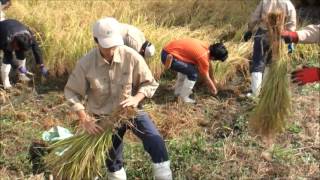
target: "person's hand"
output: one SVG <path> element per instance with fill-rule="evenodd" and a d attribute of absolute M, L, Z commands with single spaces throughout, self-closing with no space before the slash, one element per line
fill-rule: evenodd
<path fill-rule="evenodd" d="M 95 119 L 94 118 L 87 115 L 83 118 L 81 118 L 79 119 L 80 123 L 80 126 L 88 133 L 92 135 L 96 135 L 101 133 L 103 132 L 103 128 L 101 127 L 97 124 Z"/>
<path fill-rule="evenodd" d="M 245 42 L 246 42 L 251 39 L 252 35 L 252 32 L 251 31 L 247 31 L 247 33 L 246 31 L 243 37 Z"/>
<path fill-rule="evenodd" d="M 48 77 L 48 71 L 46 67 L 42 64 L 40 66 L 40 72 L 44 77 Z"/>
<path fill-rule="evenodd" d="M 315 82 L 320 81 L 320 68 L 312 67 L 304 67 L 301 69 L 297 70 L 293 72 L 292 73 L 292 77 L 291 75 L 292 81 L 293 83 L 297 83 L 299 86 L 304 85 L 308 83 L 312 83 Z"/>
<path fill-rule="evenodd" d="M 217 95 L 218 91 L 216 87 L 215 86 L 211 88 L 210 91 L 212 95 Z"/>
<path fill-rule="evenodd" d="M 18 68 L 19 72 L 23 74 L 27 74 L 28 70 L 24 67 L 23 66 Z"/>
<path fill-rule="evenodd" d="M 140 100 L 141 99 L 136 96 L 128 96 L 127 99 L 123 100 L 125 101 L 120 102 L 120 104 L 123 108 L 126 107 L 132 106 L 133 107 L 137 107 L 140 101 Z"/>
<path fill-rule="evenodd" d="M 284 39 L 285 43 L 289 44 L 292 43 L 298 43 L 298 34 L 296 32 L 288 31 L 282 31 L 281 33 L 281 37 Z"/>

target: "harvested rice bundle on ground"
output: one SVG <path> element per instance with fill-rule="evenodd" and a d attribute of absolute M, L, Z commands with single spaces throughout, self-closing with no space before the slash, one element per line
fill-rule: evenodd
<path fill-rule="evenodd" d="M 112 147 L 112 143 L 113 127 L 116 127 L 121 124 L 126 123 L 130 126 L 131 125 L 129 120 L 136 116 L 136 108 L 128 107 L 119 109 L 111 114 L 110 116 L 106 116 L 101 119 L 99 123 L 105 130 L 101 135 L 90 135 L 85 132 L 82 132 L 76 135 L 66 139 L 57 142 L 49 146 L 50 154 L 47 156 L 46 161 L 48 168 L 52 170 L 53 174 L 62 179 L 91 179 L 96 176 L 102 176 L 101 168 L 105 167 L 105 161 L 108 157 L 107 151 Z M 117 122 L 113 123 L 116 119 Z M 63 151 L 62 155 L 57 155 L 62 153 Z"/>
<path fill-rule="evenodd" d="M 248 59 L 251 53 L 249 50 L 253 44 L 249 43 L 242 43 L 240 44 L 236 44 L 232 45 L 230 44 L 226 44 L 230 53 L 228 59 L 224 62 L 223 63 L 219 62 L 211 63 L 210 71 L 210 75 L 212 78 L 212 76 L 216 79 L 220 86 L 222 86 L 226 85 L 227 81 L 231 79 L 236 76 L 236 73 L 240 71 L 244 76 L 248 76 L 249 74 L 249 59 Z"/>
<path fill-rule="evenodd" d="M 263 136 L 269 144 L 274 135 L 284 130 L 286 122 L 286 118 L 289 116 L 291 108 L 291 103 L 289 87 L 289 80 L 287 75 L 288 69 L 289 58 L 286 50 L 281 38 L 280 34 L 284 26 L 284 15 L 281 11 L 277 11 L 268 15 L 267 20 L 271 49 L 272 49 L 272 59 L 269 72 L 268 71 L 267 75 L 264 80 L 260 94 L 260 99 L 251 116 L 250 123 L 252 129 L 257 133 Z"/>

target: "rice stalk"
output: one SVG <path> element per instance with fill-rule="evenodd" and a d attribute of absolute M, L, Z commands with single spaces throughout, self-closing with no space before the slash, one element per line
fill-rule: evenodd
<path fill-rule="evenodd" d="M 291 97 L 289 89 L 289 79 L 287 75 L 288 70 L 289 58 L 286 51 L 285 46 L 281 40 L 280 34 L 283 28 L 284 22 L 284 15 L 282 11 L 278 11 L 269 14 L 267 19 L 268 29 L 270 41 L 270 45 L 272 52 L 272 60 L 269 71 L 266 78 L 264 78 L 260 94 L 260 99 L 257 105 L 254 109 L 251 115 L 250 123 L 250 127 L 257 133 L 266 137 L 273 137 L 277 133 L 282 132 L 285 128 L 286 120 L 290 113 L 291 109 Z"/>
<path fill-rule="evenodd" d="M 218 62 L 210 63 L 210 76 L 215 78 L 221 87 L 227 84 L 227 81 L 231 79 L 236 76 L 237 73 L 240 72 L 246 77 L 249 75 L 249 59 L 251 52 L 249 49 L 251 49 L 252 43 L 241 43 L 239 44 L 234 43 L 230 44 L 226 44 L 227 48 L 230 53 L 228 59 L 224 62 Z"/>
<path fill-rule="evenodd" d="M 130 107 L 124 109 L 120 108 L 115 111 L 109 116 L 105 116 L 99 123 L 105 130 L 102 134 L 98 135 L 92 135 L 82 132 L 71 137 L 57 142 L 49 146 L 50 153 L 46 158 L 46 163 L 49 168 L 58 177 L 62 179 L 82 179 L 84 180 L 91 179 L 96 176 L 102 176 L 101 168 L 105 167 L 105 162 L 107 158 L 111 158 L 108 155 L 108 150 L 112 148 L 112 137 L 114 133 L 114 128 L 125 123 L 129 125 L 129 126 L 133 126 L 129 120 L 135 117 L 137 112 L 135 108 Z M 61 152 L 63 149 L 63 154 L 59 156 L 56 154 Z M 110 127 L 110 122 L 115 125 Z"/>

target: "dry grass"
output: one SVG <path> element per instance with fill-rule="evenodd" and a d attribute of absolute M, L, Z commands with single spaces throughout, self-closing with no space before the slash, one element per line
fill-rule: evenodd
<path fill-rule="evenodd" d="M 210 43 L 216 42 L 225 39 L 220 35 L 227 34 L 227 35 L 236 33 L 242 22 L 248 18 L 243 15 L 243 9 L 238 11 L 233 12 L 234 16 L 219 16 L 224 12 L 226 7 L 249 7 L 246 3 L 238 1 L 229 2 L 219 1 L 201 1 L 189 0 L 184 4 L 191 7 L 179 8 L 180 2 L 174 1 L 167 2 L 155 1 L 146 2 L 120 1 L 64 1 L 61 7 L 61 1 L 14 1 L 12 7 L 8 10 L 8 15 L 17 19 L 25 23 L 35 32 L 44 53 L 45 63 L 51 70 L 51 75 L 55 75 L 60 76 L 71 71 L 76 61 L 94 46 L 91 34 L 91 26 L 95 20 L 105 16 L 115 16 L 120 22 L 129 23 L 135 25 L 143 31 L 148 39 L 155 44 L 157 51 L 156 56 L 148 61 L 149 66 L 155 77 L 159 79 L 163 71 L 163 69 L 160 59 L 160 53 L 165 44 L 171 40 L 186 37 L 192 37 L 204 40 Z M 229 79 L 230 73 L 228 78 L 222 78 L 224 69 L 221 71 L 218 69 L 214 71 L 223 79 Z M 229 24 L 221 24 L 221 19 L 234 24 L 233 26 Z M 252 8 L 245 8 L 245 12 L 249 13 Z M 176 26 L 179 25 L 186 25 L 187 22 L 193 26 Z M 145 12 L 145 9 L 153 9 L 154 11 Z M 247 64 L 240 60 L 235 67 L 241 63 Z M 228 63 L 228 68 L 235 63 Z M 256 2 L 251 1 L 252 7 Z M 113 7 L 120 7 L 124 7 L 120 9 Z M 207 19 L 209 13 L 211 18 Z M 202 26 L 199 29 L 200 21 Z M 238 52 L 234 55 L 239 56 Z M 218 24 L 221 28 L 217 28 Z"/>
<path fill-rule="evenodd" d="M 287 75 L 288 71 L 288 67 L 289 59 L 284 45 L 281 41 L 280 35 L 283 29 L 284 25 L 284 14 L 281 10 L 268 15 L 267 23 L 268 25 L 269 38 L 272 55 L 270 69 L 262 85 L 259 101 L 253 112 L 251 119 L 251 126 L 256 132 L 260 134 L 268 137 L 273 136 L 277 133 L 284 131 L 286 124 L 286 120 L 290 114 L 291 106 L 291 100 L 289 88 L 289 80 Z"/>
<path fill-rule="evenodd" d="M 99 123 L 102 128 L 104 128 L 104 133 L 97 135 L 91 135 L 85 132 L 81 132 L 69 138 L 56 142 L 49 146 L 50 153 L 46 158 L 46 163 L 48 168 L 52 170 L 56 176 L 62 179 L 90 179 L 96 176 L 102 177 L 104 173 L 103 172 L 102 167 L 106 167 L 105 166 L 106 159 L 110 158 L 106 152 L 113 147 L 112 141 L 112 137 L 114 133 L 114 127 L 120 126 L 124 124 L 131 126 L 134 126 L 128 121 L 137 115 L 137 111 L 131 107 L 126 108 L 121 108 L 115 111 L 109 116 L 102 117 Z M 63 153 L 61 156 L 61 151 Z"/>

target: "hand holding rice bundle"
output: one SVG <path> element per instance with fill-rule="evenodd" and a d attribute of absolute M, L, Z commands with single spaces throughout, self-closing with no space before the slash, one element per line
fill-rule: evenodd
<path fill-rule="evenodd" d="M 289 116 L 291 108 L 291 103 L 289 87 L 288 68 L 289 57 L 285 48 L 285 46 L 281 39 L 281 33 L 283 29 L 284 25 L 284 13 L 281 11 L 276 11 L 267 15 L 267 21 L 272 56 L 272 60 L 268 74 L 265 78 L 265 80 L 262 85 L 262 88 L 260 94 L 260 99 L 251 116 L 250 123 L 252 129 L 257 133 L 263 136 L 263 137 L 272 138 L 275 134 L 283 131 L 285 127 L 286 123 L 285 119 Z"/>
<path fill-rule="evenodd" d="M 107 151 L 112 147 L 112 137 L 115 128 L 121 125 L 126 124 L 130 126 L 130 119 L 133 119 L 137 114 L 137 109 L 133 107 L 119 108 L 113 112 L 110 116 L 103 116 L 97 123 L 105 130 L 101 134 L 95 135 L 91 135 L 83 131 L 71 137 L 55 143 L 50 146 L 49 148 L 51 151 L 46 160 L 47 164 L 53 171 L 53 173 L 58 175 L 62 179 L 91 179 L 97 175 L 102 176 L 101 168 L 97 167 L 104 167 L 108 155 Z M 57 155 L 62 149 L 64 150 L 62 155 Z"/>

